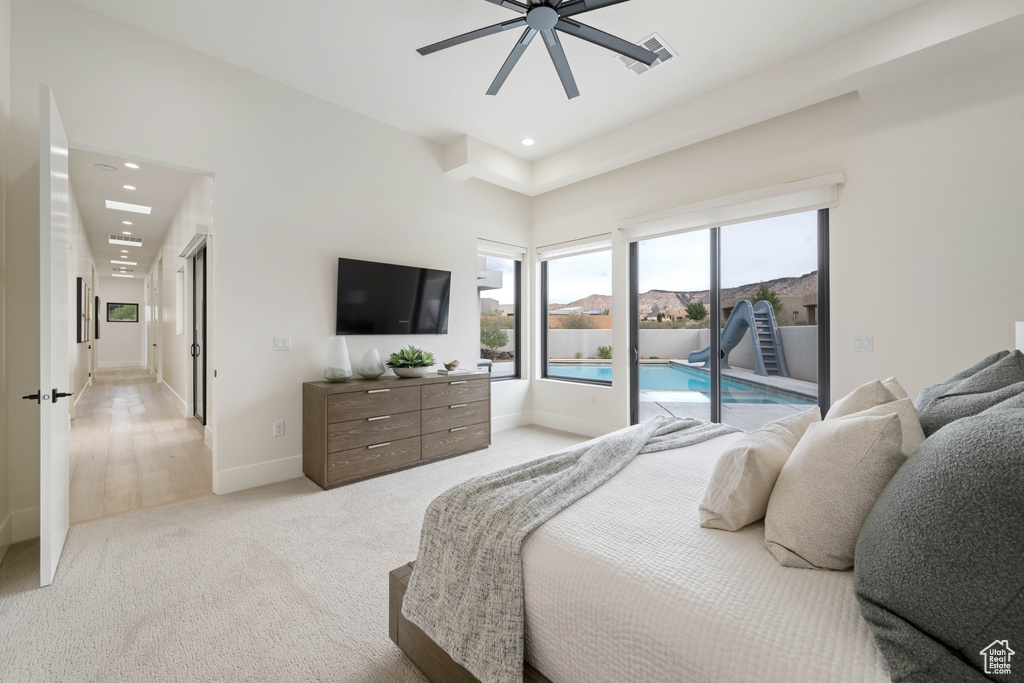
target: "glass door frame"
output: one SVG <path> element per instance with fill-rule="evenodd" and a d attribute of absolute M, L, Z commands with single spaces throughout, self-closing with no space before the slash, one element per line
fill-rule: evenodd
<path fill-rule="evenodd" d="M 818 406 L 823 418 L 827 414 L 830 404 L 830 339 L 829 208 L 817 209 L 817 266 L 818 272 L 817 337 L 817 368 Z M 628 242 L 629 254 L 629 346 L 630 350 L 629 399 L 630 425 L 639 424 L 640 405 L 639 368 L 640 364 L 639 335 L 639 244 L 641 240 Z M 717 350 L 721 358 L 721 317 L 720 294 L 721 240 L 720 227 L 708 228 L 710 244 L 710 348 Z M 721 363 L 710 363 L 711 383 L 710 422 L 721 422 Z"/>
<path fill-rule="evenodd" d="M 202 425 L 206 426 L 207 402 L 207 332 L 208 324 L 207 311 L 209 259 L 205 245 L 195 252 L 191 257 L 192 263 L 193 285 L 192 289 L 193 309 L 193 321 L 192 330 L 193 342 L 190 348 L 193 361 L 193 415 Z M 202 257 L 202 299 L 200 303 L 197 293 L 198 289 L 196 285 L 199 278 L 196 267 L 197 260 Z M 197 409 L 200 393 L 202 398 L 202 414 Z M 198 338 L 198 324 L 201 319 L 202 324 L 201 331 L 201 339 Z"/>

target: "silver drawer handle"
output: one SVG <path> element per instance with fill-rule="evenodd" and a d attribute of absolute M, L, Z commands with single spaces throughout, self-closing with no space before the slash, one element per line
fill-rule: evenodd
<path fill-rule="evenodd" d="M 468 428 L 469 427 L 464 426 L 463 427 L 459 427 L 451 429 L 450 428 L 450 432 L 454 432 L 464 430 Z"/>
<path fill-rule="evenodd" d="M 391 415 L 388 415 L 384 416 L 366 418 L 368 419 L 366 420 L 371 422 L 374 421 L 385 420 L 390 419 Z"/>
<path fill-rule="evenodd" d="M 451 404 L 450 409 L 465 407 L 469 404 L 460 404 L 452 405 Z"/>
<path fill-rule="evenodd" d="M 390 389 L 379 389 L 377 390 L 368 390 L 367 392 L 368 394 L 385 393 L 390 391 Z"/>
<path fill-rule="evenodd" d="M 367 449 L 374 449 L 391 445 L 391 442 L 387 442 L 385 443 L 377 444 L 368 446 Z"/>
<path fill-rule="evenodd" d="M 450 385 L 455 385 L 468 383 L 468 381 L 464 380 L 462 381 L 454 381 L 450 382 Z"/>

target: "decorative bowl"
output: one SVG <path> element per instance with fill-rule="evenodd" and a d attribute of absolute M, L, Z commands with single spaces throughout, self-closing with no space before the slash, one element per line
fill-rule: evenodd
<path fill-rule="evenodd" d="M 429 366 L 423 366 L 421 367 L 396 367 L 392 368 L 396 376 L 406 378 L 411 378 L 422 377 L 435 371 Z"/>

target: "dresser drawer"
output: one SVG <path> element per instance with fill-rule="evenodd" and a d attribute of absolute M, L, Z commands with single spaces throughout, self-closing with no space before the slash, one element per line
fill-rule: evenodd
<path fill-rule="evenodd" d="M 448 382 L 426 385 L 422 387 L 422 408 L 426 409 L 442 407 L 447 407 L 454 404 L 475 402 L 489 399 L 489 378 L 482 379 L 466 380 L 452 379 Z"/>
<path fill-rule="evenodd" d="M 358 391 L 334 394 L 330 394 L 327 399 L 327 409 L 328 423 L 356 420 L 371 417 L 415 411 L 420 410 L 420 386 Z"/>
<path fill-rule="evenodd" d="M 351 480 L 370 476 L 419 462 L 421 454 L 421 437 L 413 437 L 384 444 L 336 452 L 328 456 L 327 478 L 330 485 Z"/>
<path fill-rule="evenodd" d="M 457 427 L 466 426 L 489 421 L 490 413 L 490 401 L 479 401 L 478 402 L 457 404 L 445 407 L 422 410 L 422 416 L 421 429 L 423 434 L 444 431 Z"/>
<path fill-rule="evenodd" d="M 396 441 L 420 435 L 420 411 L 371 417 L 358 420 L 334 423 L 328 425 L 328 438 L 327 449 L 328 453 L 358 448 L 387 441 Z"/>
<path fill-rule="evenodd" d="M 485 422 L 463 427 L 458 427 L 439 432 L 428 434 L 422 438 L 422 460 L 429 460 L 486 448 L 490 445 L 490 424 Z"/>

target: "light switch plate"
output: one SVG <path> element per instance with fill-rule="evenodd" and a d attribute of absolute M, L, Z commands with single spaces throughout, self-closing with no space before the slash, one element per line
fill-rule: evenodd
<path fill-rule="evenodd" d="M 865 337 L 854 337 L 853 344 L 853 352 L 873 352 L 873 337 L 867 336 Z"/>
<path fill-rule="evenodd" d="M 291 336 L 276 336 L 274 339 L 274 349 L 277 351 L 291 351 Z"/>

